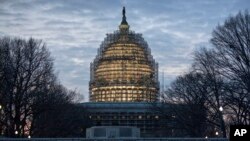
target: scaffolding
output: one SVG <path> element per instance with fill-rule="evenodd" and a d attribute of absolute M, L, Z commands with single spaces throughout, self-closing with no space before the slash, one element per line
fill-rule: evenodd
<path fill-rule="evenodd" d="M 142 101 L 153 102 L 158 100 L 159 85 L 158 76 L 158 65 L 151 54 L 151 51 L 147 43 L 142 36 L 142 35 L 129 30 L 129 26 L 126 20 L 125 13 L 123 13 L 123 20 L 118 30 L 117 30 L 112 33 L 107 34 L 104 40 L 101 44 L 96 56 L 94 60 L 90 65 L 90 73 L 89 92 L 90 101 L 97 102 L 123 102 Z"/>

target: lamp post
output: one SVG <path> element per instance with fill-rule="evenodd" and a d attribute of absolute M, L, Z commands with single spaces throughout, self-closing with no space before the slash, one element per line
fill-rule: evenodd
<path fill-rule="evenodd" d="M 223 111 L 223 107 L 221 105 L 219 108 L 220 113 L 221 112 Z"/>
<path fill-rule="evenodd" d="M 17 129 L 14 133 L 16 138 L 18 137 L 18 132 Z"/>
<path fill-rule="evenodd" d="M 17 130 L 13 133 L 17 136 L 18 135 L 18 131 Z"/>
<path fill-rule="evenodd" d="M 220 123 L 222 133 L 224 138 L 226 137 L 226 133 L 225 124 L 223 117 L 223 110 L 224 110 L 222 106 L 220 106 L 219 109 Z"/>

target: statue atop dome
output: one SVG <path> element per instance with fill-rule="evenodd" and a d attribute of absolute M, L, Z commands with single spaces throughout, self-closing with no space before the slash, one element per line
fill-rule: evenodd
<path fill-rule="evenodd" d="M 123 16 L 124 17 L 125 17 L 126 11 L 124 6 L 123 8 L 123 12 L 122 10 Z"/>
<path fill-rule="evenodd" d="M 122 12 L 123 18 L 122 16 L 122 21 L 119 27 L 122 31 L 127 31 L 129 27 L 129 26 L 126 20 L 126 10 L 124 6 Z"/>

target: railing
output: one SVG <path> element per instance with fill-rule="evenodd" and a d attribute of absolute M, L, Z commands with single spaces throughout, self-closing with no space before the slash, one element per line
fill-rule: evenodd
<path fill-rule="evenodd" d="M 77 138 L 0 138 L 0 141 L 229 141 L 228 139 L 224 138 L 142 138 L 124 139 L 95 139 Z"/>

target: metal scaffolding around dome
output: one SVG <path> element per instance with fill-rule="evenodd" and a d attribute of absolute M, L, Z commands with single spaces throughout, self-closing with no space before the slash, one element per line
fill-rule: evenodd
<path fill-rule="evenodd" d="M 143 39 L 142 35 L 129 30 L 129 26 L 126 20 L 125 13 L 125 7 L 123 10 L 123 19 L 120 25 L 118 30 L 113 33 L 107 35 L 103 42 L 101 44 L 96 57 L 90 65 L 90 81 L 89 85 L 90 97 L 90 101 L 98 102 L 100 101 L 111 102 L 109 101 L 118 102 L 145 101 L 152 102 L 157 101 L 158 97 L 159 86 L 158 75 L 158 65 L 153 58 L 150 48 L 148 46 L 147 42 Z"/>

